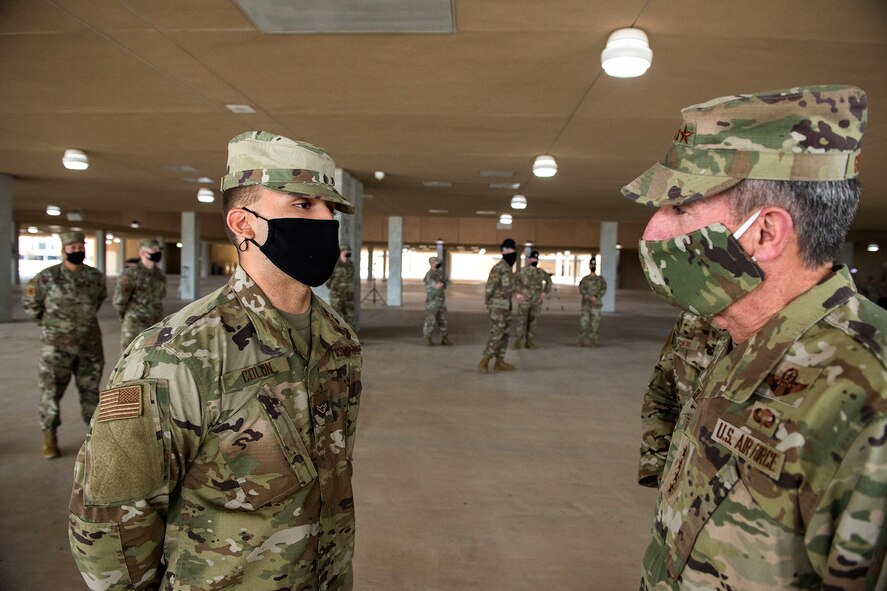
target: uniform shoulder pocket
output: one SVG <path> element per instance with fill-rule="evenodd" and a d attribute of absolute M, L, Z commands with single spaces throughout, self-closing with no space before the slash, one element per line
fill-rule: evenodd
<path fill-rule="evenodd" d="M 100 400 L 93 419 L 90 433 L 84 446 L 84 503 L 88 506 L 109 506 L 144 499 L 166 483 L 166 474 L 163 443 L 163 429 L 157 405 L 158 389 L 166 389 L 166 382 L 153 380 L 128 382 L 100 393 Z"/>

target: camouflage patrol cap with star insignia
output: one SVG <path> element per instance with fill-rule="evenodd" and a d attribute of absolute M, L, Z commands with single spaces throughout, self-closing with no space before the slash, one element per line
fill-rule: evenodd
<path fill-rule="evenodd" d="M 723 97 L 682 109 L 682 122 L 663 161 L 656 164 L 622 189 L 624 196 L 641 204 L 657 207 L 684 204 L 721 193 L 745 179 L 812 181 L 833 181 L 854 178 L 858 175 L 860 146 L 867 119 L 867 100 L 864 91 L 852 86 L 830 85 L 798 87 L 761 93 Z"/>
<path fill-rule="evenodd" d="M 315 198 L 334 204 L 335 209 L 348 214 L 354 214 L 355 210 L 351 203 L 334 189 L 335 162 L 326 151 L 317 146 L 264 131 L 248 131 L 231 139 L 228 146 L 227 174 L 221 179 L 221 191 L 240 186 L 261 185 L 272 190 L 293 195 Z"/>
<path fill-rule="evenodd" d="M 81 243 L 85 243 L 85 237 L 83 232 L 77 231 L 67 231 L 59 234 L 60 241 L 63 247 L 70 244 Z"/>

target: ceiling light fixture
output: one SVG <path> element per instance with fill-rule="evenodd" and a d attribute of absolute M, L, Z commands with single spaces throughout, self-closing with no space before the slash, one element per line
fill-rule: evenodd
<path fill-rule="evenodd" d="M 533 166 L 533 172 L 535 176 L 544 178 L 548 177 L 552 177 L 558 172 L 557 164 L 553 155 L 540 155 L 536 157 Z"/>
<path fill-rule="evenodd" d="M 252 114 L 256 113 L 256 110 L 248 104 L 225 104 L 226 108 L 233 113 L 240 114 Z"/>
<path fill-rule="evenodd" d="M 516 182 L 493 182 L 488 185 L 492 189 L 503 189 L 516 190 L 520 188 L 520 183 Z"/>
<path fill-rule="evenodd" d="M 434 214 L 444 214 L 449 213 L 449 210 L 445 209 L 429 209 L 428 212 Z"/>
<path fill-rule="evenodd" d="M 86 170 L 89 165 L 88 157 L 83 151 L 76 149 L 66 149 L 63 156 L 62 161 L 64 167 L 70 170 Z"/>
<path fill-rule="evenodd" d="M 494 210 L 476 210 L 476 214 L 479 215 L 495 215 L 497 212 Z"/>
<path fill-rule="evenodd" d="M 503 225 L 511 225 L 513 221 L 513 218 L 511 214 L 501 214 L 499 218 L 499 223 Z"/>
<path fill-rule="evenodd" d="M 518 194 L 513 196 L 510 203 L 511 208 L 517 210 L 522 210 L 527 208 L 527 198 L 523 195 Z"/>
<path fill-rule="evenodd" d="M 443 181 L 431 180 L 429 181 L 423 181 L 423 186 L 430 188 L 448 188 L 453 186 L 453 183 L 449 181 Z"/>
<path fill-rule="evenodd" d="M 601 65 L 608 76 L 620 78 L 630 78 L 642 76 L 652 64 L 653 53 L 649 46 L 649 41 L 645 32 L 635 28 L 623 28 L 615 31 L 609 36 L 606 47 L 601 54 Z"/>
<path fill-rule="evenodd" d="M 204 203 L 210 203 L 214 202 L 215 198 L 214 192 L 210 189 L 206 188 L 200 188 L 197 193 L 197 198 L 199 202 Z"/>
<path fill-rule="evenodd" d="M 878 252 L 879 250 L 879 245 L 876 243 L 871 243 L 867 245 L 867 251 L 870 252 Z"/>
<path fill-rule="evenodd" d="M 39 229 L 35 226 L 30 226 L 27 228 L 27 232 L 33 234 L 34 234 L 38 233 Z"/>
<path fill-rule="evenodd" d="M 52 216 L 59 216 L 61 215 L 61 211 L 60 207 L 53 205 L 48 205 L 45 210 L 47 215 Z"/>
<path fill-rule="evenodd" d="M 385 171 L 378 170 L 374 172 L 374 175 L 375 179 L 380 181 L 384 179 L 386 175 Z"/>
<path fill-rule="evenodd" d="M 140 228 L 140 222 L 137 220 L 132 220 L 131 224 L 130 222 L 130 227 L 136 229 Z"/>

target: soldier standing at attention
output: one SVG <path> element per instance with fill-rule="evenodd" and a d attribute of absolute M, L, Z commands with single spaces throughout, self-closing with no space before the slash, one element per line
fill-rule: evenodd
<path fill-rule="evenodd" d="M 351 590 L 355 527 L 351 464 L 360 392 L 361 348 L 352 329 L 310 290 L 328 280 L 338 257 L 338 225 L 332 209 L 351 214 L 354 207 L 334 189 L 335 162 L 323 149 L 264 131 L 240 134 L 229 142 L 227 172 L 221 184 L 227 233 L 239 252 L 239 264 L 227 285 L 146 330 L 130 347 L 112 373 L 76 465 L 68 537 L 77 566 L 90 588 L 109 591 L 241 589 L 255 591 L 288 589 Z"/>
<path fill-rule="evenodd" d="M 513 348 L 519 349 L 525 344 L 526 348 L 530 349 L 537 348 L 533 341 L 536 323 L 541 312 L 542 303 L 553 287 L 550 275 L 538 266 L 539 258 L 539 252 L 534 250 L 528 258 L 529 265 L 520 270 L 515 276 L 515 283 L 516 297 L 518 301 L 517 333 Z"/>
<path fill-rule="evenodd" d="M 859 88 L 838 85 L 805 87 L 720 98 L 682 110 L 683 120 L 665 158 L 622 189 L 627 198 L 658 209 L 648 224 L 638 249 L 647 280 L 657 295 L 688 313 L 708 318 L 727 332 L 677 419 L 660 484 L 651 542 L 643 559 L 642 589 L 883 589 L 887 535 L 885 504 L 887 471 L 887 313 L 857 293 L 847 267 L 835 264 L 859 202 L 858 161 L 867 112 L 867 97 Z"/>
<path fill-rule="evenodd" d="M 447 346 L 451 345 L 447 335 L 448 314 L 445 299 L 445 292 L 447 285 L 446 277 L 442 271 L 438 257 L 434 256 L 429 258 L 429 264 L 430 268 L 423 280 L 426 292 L 425 309 L 426 314 L 423 329 L 423 334 L 427 346 L 433 346 L 432 334 L 436 323 L 439 328 L 441 339 L 441 345 Z"/>
<path fill-rule="evenodd" d="M 479 365 L 481 373 L 489 373 L 488 365 L 491 358 L 495 358 L 494 370 L 503 371 L 514 371 L 515 366 L 504 361 L 509 336 L 508 331 L 511 318 L 511 312 L 512 304 L 511 299 L 514 280 L 512 269 L 517 257 L 515 240 L 509 238 L 504 240 L 501 246 L 502 259 L 495 264 L 489 274 L 485 289 L 485 303 L 488 310 L 490 322 L 490 336 Z"/>
<path fill-rule="evenodd" d="M 162 256 L 159 241 L 150 239 L 140 241 L 138 263 L 123 270 L 118 278 L 113 295 L 113 304 L 118 316 L 122 320 L 121 333 L 121 349 L 125 351 L 126 347 L 145 329 L 163 319 L 163 299 L 166 294 L 166 275 L 156 266 Z"/>
<path fill-rule="evenodd" d="M 351 248 L 344 244 L 339 246 L 340 250 L 338 261 L 332 274 L 326 284 L 330 291 L 330 305 L 353 329 L 355 325 L 354 308 L 354 264 L 350 259 L 352 255 Z"/>
<path fill-rule="evenodd" d="M 598 332 L 601 316 L 601 312 L 603 303 L 602 299 L 607 290 L 607 285 L 605 279 L 596 273 L 596 261 L 593 256 L 589 263 L 590 273 L 581 280 L 578 287 L 581 299 L 581 307 L 578 345 L 584 348 L 586 341 L 592 346 L 597 346 Z"/>
<path fill-rule="evenodd" d="M 101 333 L 96 314 L 107 295 L 104 275 L 95 268 L 85 265 L 85 241 L 83 232 L 60 233 L 64 259 L 62 263 L 44 269 L 29 281 L 24 291 L 22 301 L 25 312 L 41 326 L 41 356 L 39 362 L 39 418 L 43 436 L 43 456 L 48 459 L 60 457 L 57 441 L 57 429 L 60 424 L 59 404 L 73 373 L 80 400 L 82 418 L 88 425 L 99 400 L 99 387 L 104 365 Z"/>

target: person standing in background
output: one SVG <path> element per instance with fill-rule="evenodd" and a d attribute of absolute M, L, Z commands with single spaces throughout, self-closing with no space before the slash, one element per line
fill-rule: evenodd
<path fill-rule="evenodd" d="M 513 348 L 518 349 L 525 345 L 528 350 L 536 348 L 533 338 L 535 334 L 535 328 L 538 318 L 541 313 L 542 303 L 551 292 L 552 288 L 551 276 L 545 271 L 538 267 L 539 259 L 539 252 L 534 250 L 527 259 L 529 264 L 515 274 L 515 289 L 518 302 L 516 337 Z"/>
<path fill-rule="evenodd" d="M 123 270 L 118 277 L 112 300 L 113 305 L 121 322 L 121 348 L 124 352 L 129 345 L 143 330 L 163 319 L 163 300 L 166 294 L 166 276 L 158 267 L 162 254 L 159 242 L 153 238 L 140 241 L 138 263 Z"/>
<path fill-rule="evenodd" d="M 498 371 L 515 371 L 515 366 L 504 361 L 509 335 L 508 331 L 511 320 L 512 302 L 511 298 L 514 282 L 514 276 L 512 269 L 517 257 L 515 240 L 509 238 L 504 240 L 500 248 L 503 257 L 494 265 L 489 274 L 485 289 L 485 304 L 488 310 L 490 325 L 490 335 L 478 367 L 482 373 L 488 373 L 488 367 L 490 359 L 495 359 L 494 369 Z"/>
<path fill-rule="evenodd" d="M 338 261 L 332 275 L 326 283 L 330 294 L 330 305 L 353 329 L 355 325 L 354 278 L 355 272 L 353 263 L 350 259 L 352 255 L 351 249 L 347 244 L 342 244 Z"/>
<path fill-rule="evenodd" d="M 607 290 L 607 285 L 605 279 L 596 273 L 596 261 L 593 256 L 589 263 L 590 273 L 581 280 L 578 286 L 581 298 L 581 307 L 578 345 L 583 348 L 587 342 L 592 347 L 597 346 L 598 336 L 598 329 L 600 322 L 603 303 L 602 299 Z"/>
<path fill-rule="evenodd" d="M 435 325 L 439 328 L 441 339 L 441 345 L 447 346 L 451 345 L 448 336 L 448 315 L 445 298 L 445 291 L 448 284 L 438 257 L 434 256 L 429 258 L 429 264 L 430 268 L 423 280 L 426 292 L 425 309 L 426 313 L 423 328 L 423 335 L 427 346 L 433 346 L 432 336 Z"/>
<path fill-rule="evenodd" d="M 99 400 L 99 386 L 104 366 L 102 338 L 96 313 L 107 296 L 104 274 L 85 264 L 85 237 L 81 231 L 60 233 L 64 259 L 62 263 L 44 269 L 30 280 L 24 290 L 22 302 L 26 314 L 41 326 L 41 356 L 39 362 L 39 416 L 43 437 L 43 456 L 48 459 L 61 456 L 57 441 L 57 429 L 61 423 L 59 403 L 73 375 L 79 393 L 82 419 L 88 426 Z"/>

